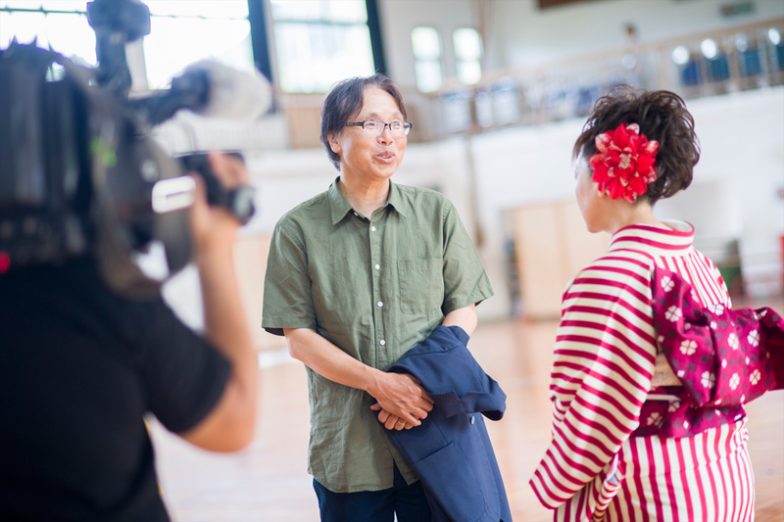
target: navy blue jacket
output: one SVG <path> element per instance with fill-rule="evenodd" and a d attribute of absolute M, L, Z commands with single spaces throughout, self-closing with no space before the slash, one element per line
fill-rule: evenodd
<path fill-rule="evenodd" d="M 426 339 L 407 352 L 389 371 L 409 374 L 418 379 L 434 401 L 434 408 L 421 426 L 407 430 L 387 432 L 392 442 L 409 462 L 421 480 L 433 509 L 433 521 L 511 522 L 511 515 L 501 475 L 483 419 L 482 414 L 493 420 L 499 420 L 504 414 L 506 396 L 498 384 L 484 372 L 467 348 L 468 336 L 464 330 L 456 326 L 446 327 L 440 326 Z"/>

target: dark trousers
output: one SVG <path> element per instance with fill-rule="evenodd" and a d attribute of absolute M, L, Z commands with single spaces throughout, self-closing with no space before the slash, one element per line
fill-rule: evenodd
<path fill-rule="evenodd" d="M 329 490 L 314 479 L 313 484 L 318 500 L 322 522 L 393 522 L 396 513 L 398 522 L 430 522 L 431 518 L 430 509 L 420 481 L 415 482 L 409 486 L 395 466 L 393 488 L 377 491 L 364 491 L 352 493 L 336 493 Z"/>

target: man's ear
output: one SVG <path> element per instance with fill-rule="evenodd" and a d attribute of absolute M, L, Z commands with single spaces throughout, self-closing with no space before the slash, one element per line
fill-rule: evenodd
<path fill-rule="evenodd" d="M 327 140 L 331 149 L 333 153 L 340 155 L 341 151 L 341 146 L 340 141 L 335 133 L 328 133 Z"/>

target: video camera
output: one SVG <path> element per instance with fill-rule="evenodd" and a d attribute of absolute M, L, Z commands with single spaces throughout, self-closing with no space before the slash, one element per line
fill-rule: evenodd
<path fill-rule="evenodd" d="M 146 276 L 134 259 L 154 243 L 162 243 L 170 275 L 188 263 L 192 256 L 188 209 L 193 200 L 194 182 L 185 172 L 197 172 L 206 180 L 208 203 L 225 207 L 245 224 L 254 214 L 252 187 L 245 186 L 227 191 L 211 171 L 205 154 L 197 153 L 173 159 L 151 138 L 151 128 L 184 109 L 209 115 L 258 114 L 267 108 L 270 87 L 259 74 L 253 77 L 208 60 L 191 66 L 181 76 L 174 78 L 170 89 L 142 98 L 129 99 L 131 77 L 125 54 L 125 45 L 151 32 L 149 8 L 138 0 L 95 0 L 87 4 L 87 20 L 96 33 L 97 69 L 81 66 L 51 50 L 15 43 L 0 52 L 0 274 L 26 266 L 57 263 L 90 253 L 95 256 L 103 278 L 113 290 L 128 295 L 148 295 L 162 283 Z"/>

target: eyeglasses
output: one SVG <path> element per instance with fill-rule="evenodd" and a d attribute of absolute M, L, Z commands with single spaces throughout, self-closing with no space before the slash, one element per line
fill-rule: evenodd
<path fill-rule="evenodd" d="M 413 125 L 411 122 L 398 120 L 394 120 L 389 123 L 371 119 L 370 120 L 351 122 L 346 122 L 345 126 L 350 126 L 361 127 L 365 135 L 369 137 L 377 137 L 381 135 L 388 126 L 390 134 L 393 138 L 399 138 L 408 135 Z"/>

